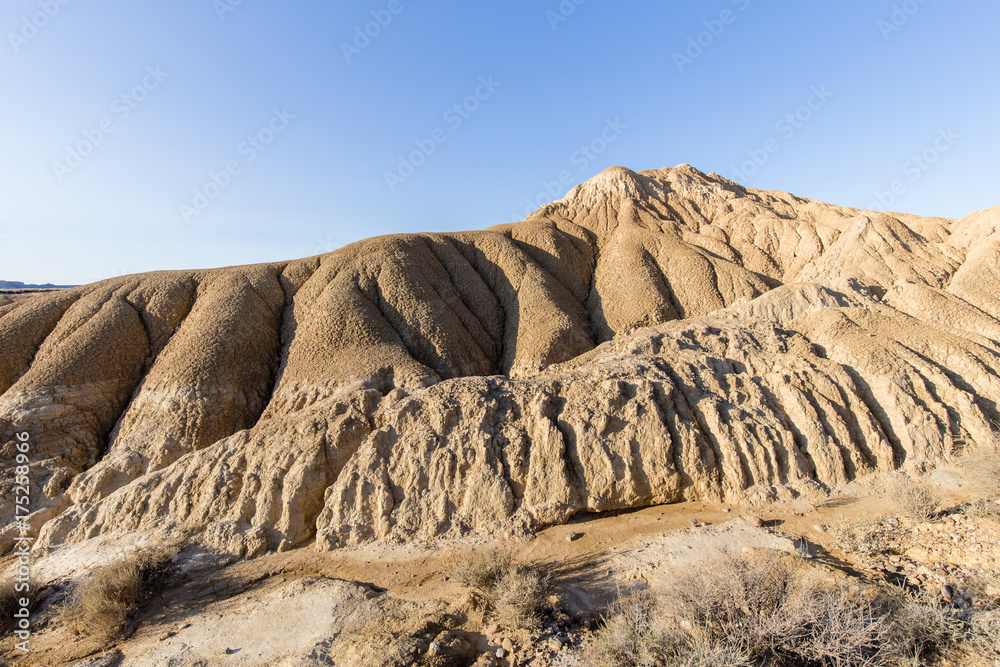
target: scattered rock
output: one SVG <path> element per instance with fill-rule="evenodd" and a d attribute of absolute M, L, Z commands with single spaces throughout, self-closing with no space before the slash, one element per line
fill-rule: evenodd
<path fill-rule="evenodd" d="M 73 667 L 117 667 L 123 659 L 124 655 L 120 650 L 116 650 L 101 655 L 84 660 L 73 665 Z"/>

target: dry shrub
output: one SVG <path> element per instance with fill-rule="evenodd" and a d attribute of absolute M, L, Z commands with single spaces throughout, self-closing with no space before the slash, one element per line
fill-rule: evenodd
<path fill-rule="evenodd" d="M 963 642 L 966 628 L 965 623 L 954 609 L 941 605 L 937 599 L 927 594 L 912 594 L 900 588 L 890 588 L 888 604 L 892 612 L 892 625 L 889 640 L 896 645 L 901 656 L 915 662 L 926 656 L 945 655 Z"/>
<path fill-rule="evenodd" d="M 593 650 L 593 660 L 597 665 L 620 666 L 639 666 L 656 665 L 664 652 L 664 647 L 669 644 L 670 638 L 658 612 L 656 599 L 646 591 L 638 591 L 623 595 L 620 593 L 616 602 L 611 605 L 608 616 Z"/>
<path fill-rule="evenodd" d="M 894 541 L 889 527 L 877 521 L 861 520 L 852 524 L 842 516 L 831 528 L 830 532 L 838 547 L 845 552 L 855 554 L 867 559 L 891 553 L 894 547 Z"/>
<path fill-rule="evenodd" d="M 900 475 L 889 484 L 887 490 L 893 503 L 899 513 L 916 521 L 927 521 L 933 517 L 941 501 L 939 497 L 923 482 L 915 480 L 908 476 Z"/>
<path fill-rule="evenodd" d="M 1000 522 L 1000 501 L 990 498 L 984 498 L 972 502 L 962 507 L 961 512 L 969 516 L 988 519 Z"/>
<path fill-rule="evenodd" d="M 168 562 L 173 552 L 165 548 L 130 555 L 93 570 L 87 577 L 78 583 L 62 613 L 72 632 L 108 640 L 118 635 L 131 615 L 135 612 L 142 593 L 151 588 L 163 577 Z"/>
<path fill-rule="evenodd" d="M 794 556 L 764 550 L 728 556 L 683 572 L 663 595 L 654 600 L 647 594 L 624 597 L 612 608 L 591 652 L 591 662 L 601 667 L 646 667 L 659 666 L 708 667 L 735 665 L 871 667 L 895 665 L 948 651 L 962 640 L 964 626 L 957 612 L 924 601 L 886 596 L 873 589 L 831 582 L 808 570 Z"/>
<path fill-rule="evenodd" d="M 513 630 L 528 628 L 537 622 L 545 605 L 546 598 L 551 588 L 549 578 L 533 567 L 517 563 L 513 549 L 494 547 L 468 554 L 459 561 L 456 568 L 456 576 L 461 583 L 473 591 L 476 603 L 483 609 L 485 615 L 493 619 L 502 627 Z"/>
<path fill-rule="evenodd" d="M 970 651 L 985 660 L 1000 661 L 1000 621 L 1000 611 L 991 611 L 989 612 L 977 612 L 972 615 L 969 622 L 969 628 L 968 647 Z"/>
<path fill-rule="evenodd" d="M 712 566 L 693 570 L 680 580 L 664 601 L 678 616 L 675 624 L 684 631 L 681 637 L 691 645 L 724 648 L 724 652 L 743 656 L 746 663 L 760 655 L 772 656 L 772 660 L 813 664 L 863 664 L 879 651 L 887 632 L 887 623 L 870 599 L 845 587 L 829 585 L 806 577 L 797 558 L 774 551 L 756 551 L 748 554 L 724 557 Z"/>

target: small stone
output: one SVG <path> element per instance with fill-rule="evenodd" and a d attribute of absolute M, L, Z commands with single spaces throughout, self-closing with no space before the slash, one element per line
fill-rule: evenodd
<path fill-rule="evenodd" d="M 497 648 L 495 652 L 496 657 L 501 659 L 505 657 L 506 653 L 506 651 L 501 647 L 502 648 Z"/>
<path fill-rule="evenodd" d="M 828 532 L 828 526 L 827 526 L 823 524 L 818 524 L 813 527 L 815 531 L 820 533 L 824 533 Z"/>
<path fill-rule="evenodd" d="M 513 641 L 509 638 L 504 638 L 502 642 L 502 648 L 508 652 L 512 652 L 514 648 Z"/>
<path fill-rule="evenodd" d="M 747 523 L 753 527 L 758 527 L 758 528 L 763 526 L 763 520 L 759 516 L 753 515 L 748 515 L 746 518 Z"/>
<path fill-rule="evenodd" d="M 950 602 L 956 597 L 956 593 L 953 587 L 949 584 L 942 585 L 940 590 L 941 596 L 945 601 Z"/>
<path fill-rule="evenodd" d="M 567 537 L 567 541 L 572 542 L 577 540 L 583 537 L 585 533 L 577 532 L 571 532 Z"/>

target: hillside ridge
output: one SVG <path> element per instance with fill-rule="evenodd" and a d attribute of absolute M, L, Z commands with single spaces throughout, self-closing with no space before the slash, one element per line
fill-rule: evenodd
<path fill-rule="evenodd" d="M 576 512 L 622 509 L 686 500 L 794 494 L 806 487 L 836 485 L 877 470 L 930 468 L 988 437 L 1000 419 L 1000 207 L 954 220 L 840 207 L 776 191 L 758 191 L 682 164 L 655 171 L 610 168 L 519 222 L 468 232 L 391 235 L 364 240 L 320 256 L 291 261 L 199 271 L 170 271 L 124 276 L 62 291 L 20 296 L 0 304 L 0 440 L 5 468 L 14 464 L 15 433 L 31 433 L 31 525 L 43 547 L 132 530 L 191 531 L 213 545 L 246 556 L 308 543 L 327 550 L 377 539 L 407 540 L 466 533 L 513 534 L 568 520 Z M 0 549 L 9 549 L 15 534 L 12 505 L 1 510 Z"/>

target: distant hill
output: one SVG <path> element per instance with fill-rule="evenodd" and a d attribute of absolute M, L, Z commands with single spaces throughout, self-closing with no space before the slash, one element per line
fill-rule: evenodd
<path fill-rule="evenodd" d="M 50 283 L 40 285 L 38 284 L 27 284 L 17 281 L 6 281 L 0 280 L 0 290 L 21 289 L 59 289 L 73 287 L 75 286 L 61 285 L 54 285 Z"/>

